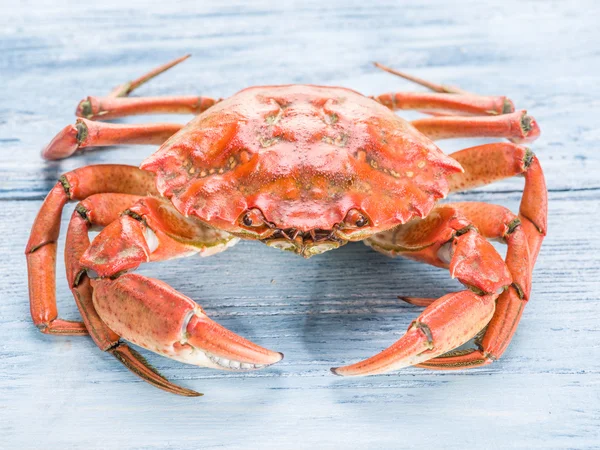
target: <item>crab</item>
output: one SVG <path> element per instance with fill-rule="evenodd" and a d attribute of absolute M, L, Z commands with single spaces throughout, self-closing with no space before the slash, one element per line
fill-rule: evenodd
<path fill-rule="evenodd" d="M 532 270 L 547 228 L 547 191 L 539 161 L 524 144 L 535 140 L 541 132 L 535 120 L 504 96 L 480 96 L 456 88 L 432 83 L 378 64 L 379 68 L 424 86 L 434 92 L 398 92 L 369 97 L 347 88 L 310 85 L 251 86 L 224 100 L 193 96 L 167 97 L 127 97 L 138 86 L 184 60 L 187 56 L 164 65 L 102 97 L 88 97 L 79 103 L 76 123 L 63 129 L 42 152 L 46 159 L 63 159 L 84 148 L 122 144 L 155 144 L 161 147 L 138 167 L 120 165 L 91 165 L 64 174 L 47 196 L 35 220 L 26 250 L 32 320 L 42 333 L 54 335 L 90 335 L 101 350 L 111 353 L 134 373 L 160 389 L 189 397 L 202 394 L 173 384 L 158 373 L 126 341 L 181 362 L 217 369 L 248 371 L 264 368 L 280 361 L 283 355 L 244 339 L 211 320 L 197 303 L 161 281 L 131 272 L 142 263 L 194 255 L 209 256 L 230 248 L 241 239 L 252 240 L 308 258 L 358 240 L 389 256 L 403 256 L 445 269 L 465 287 L 436 299 L 405 296 L 404 301 L 426 307 L 399 340 L 380 353 L 362 361 L 331 369 L 338 376 L 376 375 L 410 366 L 432 369 L 461 369 L 486 365 L 498 359 L 507 348 L 530 296 Z M 518 215 L 499 205 L 476 202 L 437 203 L 450 193 L 469 189 L 516 175 L 524 175 L 525 183 Z M 67 281 L 83 318 L 82 322 L 59 319 L 56 303 L 55 261 L 62 209 L 70 201 L 78 201 L 67 229 L 65 254 Z M 196 116 L 187 124 L 113 124 L 99 121 L 131 115 L 156 113 L 190 113 Z M 433 141 L 460 137 L 482 137 L 506 139 L 468 148 L 446 156 Z M 411 109 L 429 115 L 411 122 L 402 119 L 395 111 Z M 508 245 L 503 258 L 488 240 L 498 240 Z M 93 226 L 102 229 L 91 243 L 87 233 Z M 475 347 L 457 349 L 474 339 Z"/>

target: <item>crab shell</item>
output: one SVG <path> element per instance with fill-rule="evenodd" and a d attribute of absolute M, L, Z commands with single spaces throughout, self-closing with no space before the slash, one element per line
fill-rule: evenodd
<path fill-rule="evenodd" d="M 447 176 L 463 170 L 458 162 L 444 154 L 436 145 L 407 122 L 376 101 L 349 89 L 306 85 L 250 87 L 217 104 L 198 116 L 161 146 L 141 167 L 156 174 L 158 190 L 185 216 L 193 216 L 210 225 L 246 239 L 260 239 L 268 244 L 309 256 L 334 248 L 350 240 L 361 240 L 406 222 L 412 218 L 426 216 L 438 200 L 448 194 Z"/>

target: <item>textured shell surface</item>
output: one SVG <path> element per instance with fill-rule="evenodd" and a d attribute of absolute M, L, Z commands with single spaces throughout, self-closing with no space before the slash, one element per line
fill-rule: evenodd
<path fill-rule="evenodd" d="M 247 210 L 259 209 L 268 223 L 277 228 L 305 231 L 319 229 L 330 230 L 343 221 L 350 210 L 358 210 L 368 218 L 370 234 L 391 228 L 412 218 L 426 216 L 437 200 L 448 193 L 447 176 L 462 169 L 456 161 L 444 154 L 434 143 L 389 109 L 372 99 L 346 88 L 305 85 L 250 87 L 218 103 L 194 119 L 173 136 L 142 164 L 142 168 L 156 173 L 159 192 L 170 199 L 179 211 L 230 232 L 240 232 L 240 219 Z"/>

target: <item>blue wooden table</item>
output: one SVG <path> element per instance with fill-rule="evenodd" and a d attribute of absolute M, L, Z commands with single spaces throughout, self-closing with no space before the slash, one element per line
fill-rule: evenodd
<path fill-rule="evenodd" d="M 599 179 L 600 35 L 598 2 L 476 1 L 460 3 L 411 1 L 386 4 L 360 1 L 298 2 L 294 7 L 264 2 L 185 2 L 162 2 L 151 7 L 141 1 L 57 2 L 3 1 L 0 12 L 0 448 L 168 448 L 293 448 L 600 448 L 600 286 Z M 510 348 L 499 362 L 478 370 L 441 373 L 412 368 L 382 376 L 354 379 L 335 378 L 328 369 L 372 355 L 397 340 L 420 309 L 398 301 L 397 295 L 439 296 L 458 287 L 447 272 L 404 260 L 392 260 L 358 243 L 306 260 L 253 243 L 241 243 L 231 250 L 208 259 L 192 258 L 142 267 L 141 273 L 162 279 L 198 301 L 214 319 L 251 340 L 284 353 L 287 358 L 271 368 L 247 374 L 226 373 L 184 365 L 144 352 L 150 362 L 174 382 L 207 394 L 195 399 L 167 395 L 134 377 L 110 355 L 101 353 L 88 337 L 49 337 L 39 333 L 29 320 L 24 249 L 31 223 L 44 197 L 61 173 L 82 165 L 106 162 L 138 164 L 153 147 L 126 147 L 86 153 L 61 162 L 42 162 L 38 152 L 59 129 L 72 122 L 75 104 L 86 95 L 98 95 L 152 67 L 190 51 L 194 58 L 139 90 L 139 95 L 196 94 L 225 97 L 249 85 L 291 83 L 342 85 L 369 94 L 415 87 L 373 68 L 371 61 L 377 60 L 427 78 L 486 94 L 505 94 L 534 115 L 544 131 L 533 147 L 544 167 L 550 193 L 549 232 L 535 269 L 531 299 Z M 501 203 L 516 211 L 523 179 L 513 179 L 453 198 Z M 76 319 L 78 315 L 59 264 L 58 304 L 63 317 Z M 465 140 L 439 143 L 448 152 L 481 142 Z"/>

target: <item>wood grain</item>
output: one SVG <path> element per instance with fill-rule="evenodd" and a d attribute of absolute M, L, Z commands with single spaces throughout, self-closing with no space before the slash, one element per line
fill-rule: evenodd
<path fill-rule="evenodd" d="M 463 2 L 459 5 L 441 1 L 368 4 L 364 2 L 241 3 L 167 2 L 150 7 L 142 2 L 61 2 L 52 5 L 36 0 L 0 4 L 0 253 L 0 434 L 4 448 L 128 448 L 132 449 L 227 448 L 528 448 L 600 448 L 600 277 L 598 217 L 600 133 L 596 111 L 600 105 L 598 5 L 593 1 L 547 3 L 535 1 Z M 153 148 L 127 147 L 91 152 L 60 162 L 42 162 L 38 152 L 58 130 L 74 120 L 73 109 L 83 96 L 101 94 L 154 66 L 190 51 L 194 56 L 183 65 L 140 89 L 139 95 L 196 94 L 225 97 L 250 84 L 307 83 L 342 85 L 369 94 L 415 88 L 370 66 L 374 59 L 420 76 L 486 94 L 506 94 L 536 117 L 544 134 L 532 147 L 543 163 L 550 192 L 549 232 L 535 269 L 532 296 L 512 344 L 500 362 L 474 371 L 439 373 L 415 369 L 363 379 L 341 379 L 330 374 L 329 368 L 374 354 L 398 338 L 420 310 L 398 301 L 396 295 L 439 296 L 459 286 L 445 272 L 404 260 L 391 260 L 358 243 L 306 260 L 252 243 L 244 243 L 209 259 L 194 258 L 142 267 L 141 273 L 158 277 L 195 299 L 220 323 L 260 344 L 286 353 L 283 361 L 272 368 L 250 374 L 231 374 L 183 365 L 145 352 L 151 362 L 169 378 L 207 394 L 198 400 L 168 396 L 133 377 L 109 355 L 100 353 L 89 338 L 59 338 L 41 335 L 29 321 L 24 250 L 30 226 L 45 194 L 61 173 L 83 165 L 104 162 L 139 163 Z M 523 179 L 513 179 L 454 198 L 501 203 L 516 210 Z M 63 318 L 78 317 L 59 264 L 59 307 Z M 485 141 L 442 141 L 441 147 L 448 152 Z"/>

